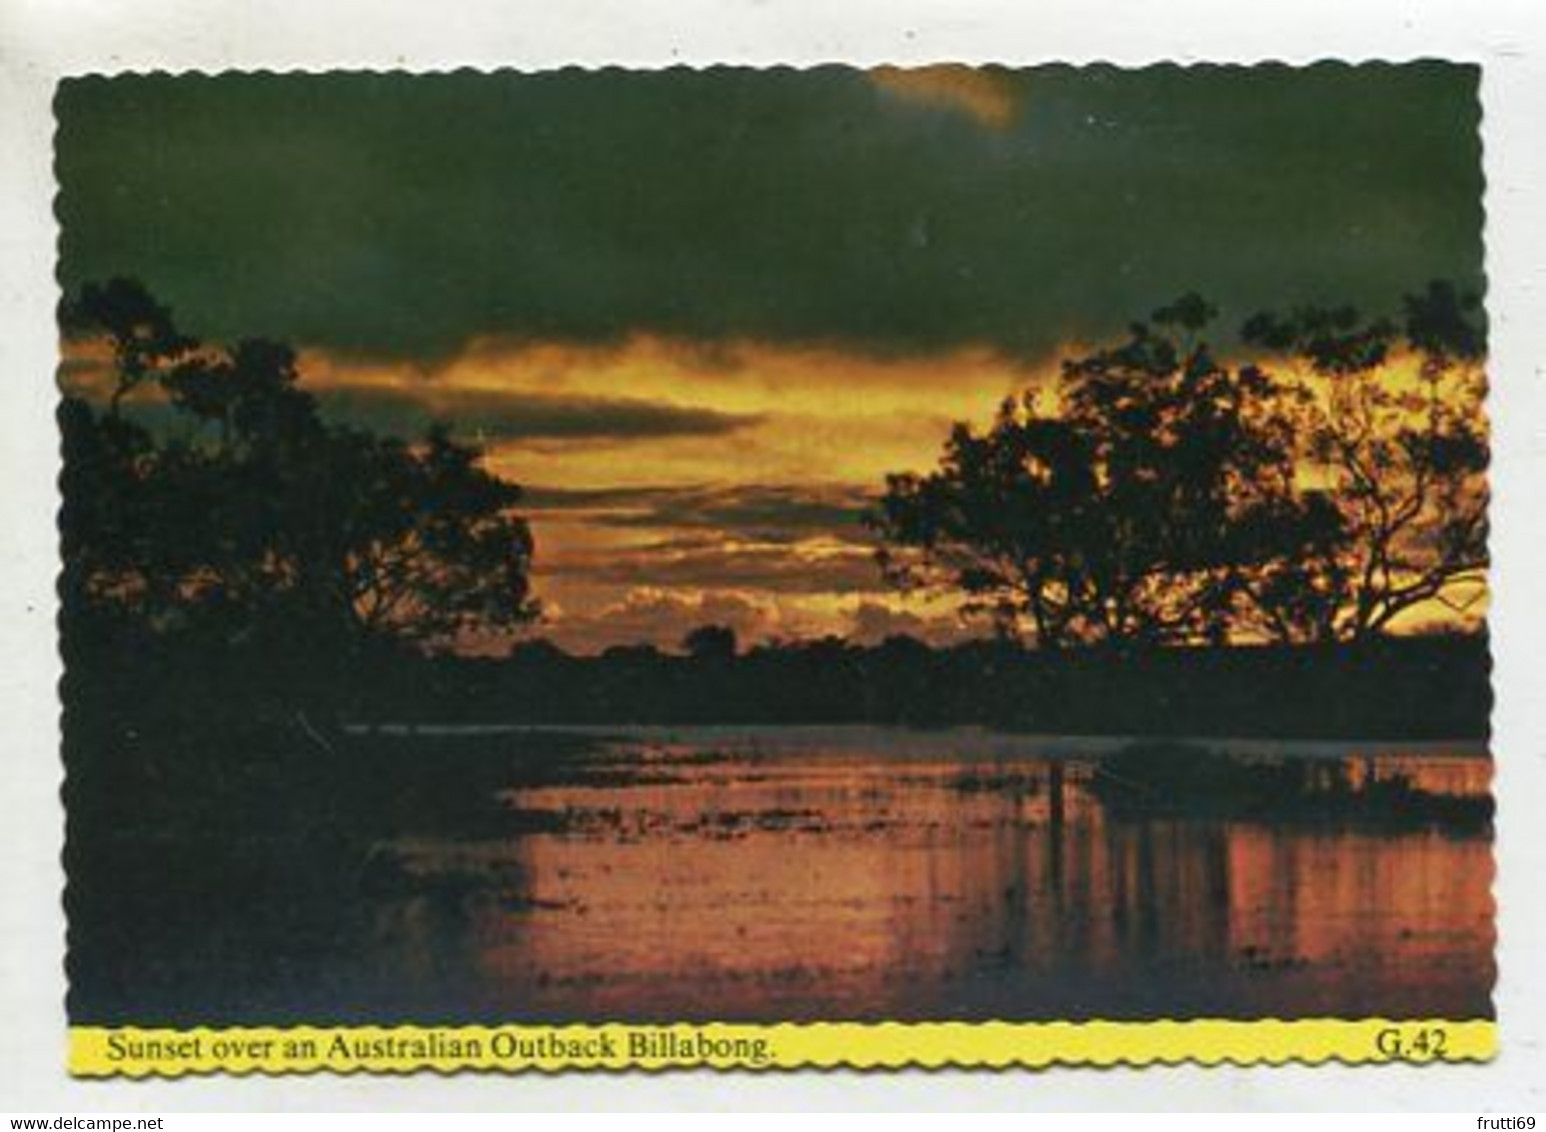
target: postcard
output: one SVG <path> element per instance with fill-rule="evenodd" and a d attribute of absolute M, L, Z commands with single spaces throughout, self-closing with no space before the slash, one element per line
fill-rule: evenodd
<path fill-rule="evenodd" d="M 64 78 L 55 95 L 59 308 L 60 569 L 69 1071 L 85 1077 L 231 1072 L 991 1066 L 1173 1062 L 1475 1062 L 1496 1053 L 1490 690 L 1488 332 L 1478 67 L 1436 60 L 1381 65 L 736 67 L 527 71 L 95 74 Z"/>

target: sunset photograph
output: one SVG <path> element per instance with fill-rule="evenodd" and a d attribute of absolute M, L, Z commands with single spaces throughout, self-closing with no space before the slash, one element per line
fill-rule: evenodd
<path fill-rule="evenodd" d="M 1487 329 L 1477 68 L 1431 61 L 1395 65 L 854 67 L 291 74 L 143 74 L 65 79 L 56 96 L 62 682 L 70 1020 L 75 1026 L 224 1026 L 1493 1018 L 1492 763 L 1489 753 Z"/>

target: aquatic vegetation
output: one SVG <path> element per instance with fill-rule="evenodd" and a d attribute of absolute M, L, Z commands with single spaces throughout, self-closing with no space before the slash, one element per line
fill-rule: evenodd
<path fill-rule="evenodd" d="M 1357 773 L 1355 760 L 1301 757 L 1247 758 L 1185 743 L 1136 743 L 1098 761 L 1089 787 L 1115 816 L 1165 814 L 1181 816 L 1372 822 L 1408 826 L 1434 826 L 1462 833 L 1489 828 L 1494 806 L 1490 797 L 1449 794 L 1419 788 L 1408 774 L 1397 771 L 1381 775 L 1369 769 Z"/>

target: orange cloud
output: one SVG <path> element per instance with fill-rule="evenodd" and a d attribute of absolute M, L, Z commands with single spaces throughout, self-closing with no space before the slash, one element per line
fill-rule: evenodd
<path fill-rule="evenodd" d="M 645 485 L 844 483 L 878 488 L 887 472 L 924 469 L 933 464 L 953 420 L 985 421 L 1004 395 L 1046 380 L 1049 371 L 1020 363 L 982 345 L 932 355 L 878 356 L 852 353 L 828 346 L 735 341 L 711 345 L 649 334 L 602 346 L 482 339 L 436 366 L 362 362 L 312 350 L 302 355 L 306 386 L 335 406 L 390 409 L 395 420 L 442 413 L 488 447 L 491 467 L 517 482 L 580 488 L 612 488 Z M 540 418 L 547 430 L 521 427 Z"/>
<path fill-rule="evenodd" d="M 732 628 L 744 644 L 754 644 L 774 639 L 817 635 L 825 624 L 795 603 L 776 600 L 755 591 L 727 590 L 685 590 L 640 586 L 623 591 L 604 603 L 556 617 L 545 627 L 545 635 L 568 650 L 583 653 L 597 652 L 614 644 L 650 644 L 666 650 L 676 649 L 688 631 L 702 624 L 720 624 Z"/>

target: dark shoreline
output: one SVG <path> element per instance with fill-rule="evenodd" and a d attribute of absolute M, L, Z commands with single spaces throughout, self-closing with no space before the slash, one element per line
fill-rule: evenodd
<path fill-rule="evenodd" d="M 706 660 L 632 649 L 574 657 L 540 645 L 521 646 L 505 659 L 458 657 L 384 661 L 372 688 L 355 697 L 353 718 L 441 724 L 472 723 L 683 725 L 786 725 L 867 724 L 924 729 L 977 725 L 1009 733 L 1176 738 L 1251 738 L 1391 741 L 1485 739 L 1489 733 L 1491 663 L 1486 635 L 1382 639 L 1346 645 L 1039 651 L 983 641 L 942 650 L 896 639 L 870 648 L 830 639 Z"/>

